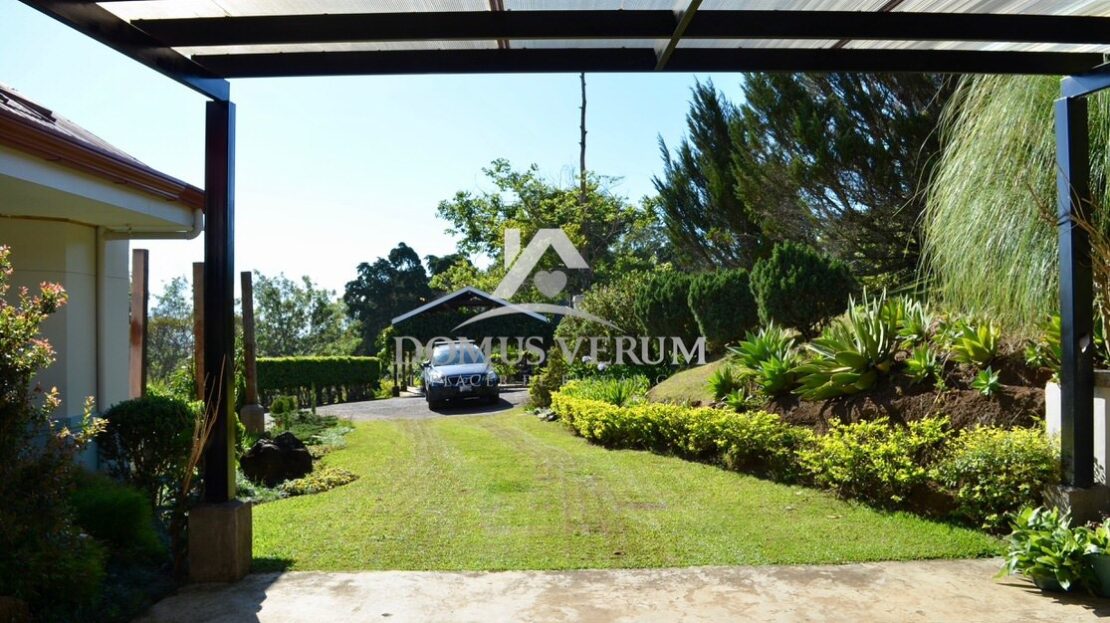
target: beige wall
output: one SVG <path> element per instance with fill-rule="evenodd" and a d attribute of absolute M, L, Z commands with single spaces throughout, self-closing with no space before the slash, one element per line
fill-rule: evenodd
<path fill-rule="evenodd" d="M 127 398 L 129 298 L 128 241 L 108 241 L 98 245 L 95 227 L 55 221 L 0 217 L 0 245 L 11 246 L 14 269 L 12 297 L 22 285 L 35 292 L 42 281 L 59 282 L 69 294 L 68 304 L 44 323 L 43 331 L 56 351 L 56 362 L 35 379 L 46 389 L 57 386 L 62 402 L 56 416 L 67 421 L 81 416 L 85 398 L 92 395 L 98 402 L 98 411 Z M 101 298 L 98 303 L 97 276 L 98 259 L 101 267 Z M 98 318 L 101 323 L 99 330 L 100 365 L 98 367 Z"/>

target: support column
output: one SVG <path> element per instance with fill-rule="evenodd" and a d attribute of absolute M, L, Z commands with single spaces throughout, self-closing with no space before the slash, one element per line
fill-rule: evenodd
<path fill-rule="evenodd" d="M 1090 240 L 1086 232 L 1074 222 L 1077 216 L 1084 215 L 1090 198 L 1089 179 L 1089 142 L 1087 101 L 1081 97 L 1066 97 L 1056 100 L 1055 113 L 1057 153 L 1058 220 L 1060 259 L 1060 302 L 1062 359 L 1061 372 L 1061 441 L 1065 484 L 1081 489 L 1093 485 L 1093 402 L 1094 398 L 1093 289 Z"/>
<path fill-rule="evenodd" d="M 215 420 L 204 461 L 204 501 L 212 503 L 225 502 L 235 497 L 233 441 L 235 432 L 233 371 L 234 356 L 234 103 L 212 101 L 207 103 L 206 128 L 205 201 L 204 325 L 204 356 L 206 417 Z"/>
<path fill-rule="evenodd" d="M 149 358 L 148 351 L 149 285 L 149 273 L 148 268 L 149 252 L 145 249 L 132 249 L 132 268 L 130 314 L 129 397 L 134 398 L 145 396 L 148 373 Z"/>
<path fill-rule="evenodd" d="M 236 500 L 234 449 L 235 426 L 233 373 L 234 359 L 234 105 L 226 101 L 210 101 L 206 110 L 205 181 L 205 255 L 203 292 L 204 324 L 205 416 L 212 425 L 203 460 L 203 502 L 190 510 L 188 534 L 189 572 L 192 580 L 198 582 L 230 582 L 239 580 L 250 570 L 252 531 L 250 504 Z"/>

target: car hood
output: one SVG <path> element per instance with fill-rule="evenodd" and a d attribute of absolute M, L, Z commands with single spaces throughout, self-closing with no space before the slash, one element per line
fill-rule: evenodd
<path fill-rule="evenodd" d="M 461 364 L 437 366 L 433 366 L 429 368 L 446 376 L 460 375 L 481 374 L 488 372 L 490 368 L 488 363 L 475 363 L 473 364 Z"/>

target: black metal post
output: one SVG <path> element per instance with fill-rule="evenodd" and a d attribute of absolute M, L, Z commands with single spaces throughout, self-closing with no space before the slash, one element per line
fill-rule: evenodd
<path fill-rule="evenodd" d="M 1093 403 L 1094 397 L 1093 328 L 1093 283 L 1090 240 L 1085 230 L 1075 222 L 1076 217 L 1086 215 L 1086 204 L 1090 199 L 1089 178 L 1089 146 L 1087 101 L 1082 97 L 1064 97 L 1056 100 L 1055 111 L 1057 154 L 1058 219 L 1060 256 L 1060 300 L 1062 361 L 1061 372 L 1061 441 L 1065 483 L 1077 487 L 1090 487 L 1093 483 Z"/>
<path fill-rule="evenodd" d="M 234 345 L 234 157 L 235 105 L 228 101 L 209 101 L 206 110 L 205 178 L 204 350 L 206 417 L 215 420 L 204 456 L 203 480 L 205 501 L 211 503 L 227 502 L 235 497 L 234 444 L 235 425 L 233 385 Z"/>

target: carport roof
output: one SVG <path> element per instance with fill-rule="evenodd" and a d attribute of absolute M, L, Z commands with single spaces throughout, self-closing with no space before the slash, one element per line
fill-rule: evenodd
<path fill-rule="evenodd" d="M 895 71 L 974 73 L 1080 74 L 1096 69 L 1110 52 L 1110 3 L 1106 0 L 678 0 L 160 0 L 87 2 L 78 0 L 22 0 L 40 10 L 215 99 L 227 99 L 227 78 L 347 74 L 647 71 Z"/>

